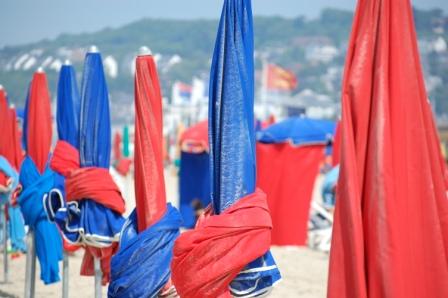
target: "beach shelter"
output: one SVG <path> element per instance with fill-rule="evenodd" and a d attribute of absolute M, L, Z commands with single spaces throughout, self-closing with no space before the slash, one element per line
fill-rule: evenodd
<path fill-rule="evenodd" d="M 51 168 L 65 177 L 66 208 L 52 208 L 65 213 L 61 213 L 61 220 L 66 222 L 67 229 L 66 238 L 74 244 L 83 244 L 86 249 L 81 270 L 81 275 L 94 275 L 94 258 L 101 261 L 101 270 L 103 274 L 103 284 L 107 283 L 109 279 L 111 257 L 117 248 L 117 244 L 124 219 L 121 215 L 125 210 L 124 201 L 118 188 L 109 173 L 111 146 L 111 133 L 108 94 L 102 62 L 100 53 L 94 48 L 86 54 L 81 92 L 79 131 L 79 150 L 69 142 L 61 140 L 56 145 L 51 163 Z"/>
<path fill-rule="evenodd" d="M 209 125 L 209 137 L 212 204 L 204 216 L 200 218 L 195 230 L 185 232 L 176 240 L 172 265 L 173 281 L 180 297 L 218 297 L 229 294 L 239 297 L 251 297 L 265 294 L 280 278 L 280 274 L 269 250 L 271 242 L 271 232 L 272 224 L 265 195 L 262 190 L 256 189 L 256 179 L 255 138 L 253 106 L 254 102 L 254 63 L 253 26 L 251 4 L 250 0 L 225 0 L 213 55 L 210 80 Z"/>
<path fill-rule="evenodd" d="M 329 270 L 328 297 L 340 298 L 349 297 L 368 298 L 385 297 L 432 297 L 437 298 L 448 297 L 448 208 L 445 166 L 441 152 L 435 124 L 425 87 L 418 49 L 412 7 L 409 0 L 360 0 L 358 4 L 354 19 L 345 68 L 342 92 L 341 160 L 337 194 Z"/>
<path fill-rule="evenodd" d="M 316 178 L 325 156 L 325 148 L 332 142 L 335 129 L 335 122 L 301 117 L 294 117 L 275 124 L 258 133 L 257 154 L 257 185 L 266 192 L 273 222 L 272 243 L 276 245 L 306 245 L 308 230 L 308 224 L 311 199 Z"/>
<path fill-rule="evenodd" d="M 179 142 L 181 150 L 181 158 L 179 174 L 179 188 L 180 202 L 179 207 L 183 220 L 183 227 L 193 228 L 196 222 L 196 209 L 202 209 L 210 204 L 210 174 L 208 136 L 208 119 L 196 124 L 184 131 L 180 138 Z"/>
<path fill-rule="evenodd" d="M 112 259 L 112 271 L 108 297 L 157 297 L 157 295 L 166 295 L 175 291 L 170 282 L 170 265 L 173 253 L 174 240 L 178 237 L 181 220 L 179 212 L 166 201 L 163 160 L 163 140 L 162 97 L 154 57 L 145 54 L 137 57 L 136 63 L 135 86 L 135 106 L 136 110 L 135 129 L 135 181 L 136 207 L 125 223 L 120 240 L 120 249 Z"/>
<path fill-rule="evenodd" d="M 34 235 L 34 245 L 40 265 L 41 275 L 41 280 L 46 284 L 48 284 L 59 281 L 59 267 L 58 263 L 62 258 L 62 240 L 55 224 L 49 221 L 44 210 L 43 201 L 45 194 L 55 187 L 55 174 L 48 166 L 48 160 L 50 153 L 52 134 L 51 111 L 50 106 L 50 97 L 45 72 L 38 70 L 33 76 L 29 89 L 26 104 L 23 135 L 26 147 L 26 156 L 21 166 L 20 175 L 20 182 L 23 188 L 18 199 L 18 201 L 26 223 Z"/>

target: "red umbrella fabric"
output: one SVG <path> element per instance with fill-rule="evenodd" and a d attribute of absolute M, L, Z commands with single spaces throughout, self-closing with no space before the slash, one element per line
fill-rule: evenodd
<path fill-rule="evenodd" d="M 444 167 L 433 119 L 424 85 L 417 44 L 410 0 L 359 0 L 347 56 L 342 94 L 342 122 L 341 167 L 337 193 L 337 198 L 329 274 L 328 298 L 354 297 L 360 298 L 391 297 L 448 297 L 448 205 L 444 175 Z"/>
<path fill-rule="evenodd" d="M 337 125 L 336 126 L 335 134 L 333 139 L 332 150 L 332 165 L 333 167 L 339 165 L 340 161 L 341 151 L 341 121 L 338 121 Z"/>
<path fill-rule="evenodd" d="M 8 117 L 9 119 L 8 110 L 8 104 L 7 102 L 5 90 L 2 88 L 0 88 L 0 119 L 2 119 L 2 121 L 0 121 L 0 131 L 4 132 L 8 132 L 9 131 L 7 127 L 8 125 Z M 9 161 L 7 154 L 7 146 L 8 148 L 10 142 L 9 138 L 9 134 L 4 137 L 0 138 L 0 156 L 3 156 Z M 5 174 L 4 173 L 0 171 L 0 185 L 6 186 L 7 182 L 7 178 Z"/>
<path fill-rule="evenodd" d="M 194 125 L 186 130 L 181 136 L 179 141 L 181 146 L 182 151 L 187 152 L 196 153 L 200 153 L 205 151 L 209 152 L 208 131 L 208 120 L 204 120 Z"/>
<path fill-rule="evenodd" d="M 135 98 L 136 111 L 135 130 L 135 181 L 136 207 L 139 233 L 146 230 L 163 216 L 166 211 L 166 201 L 165 186 L 163 170 L 163 141 L 162 100 L 156 66 L 152 56 L 147 55 L 145 56 L 138 56 L 136 63 Z"/>
<path fill-rule="evenodd" d="M 170 266 L 173 255 L 174 240 L 179 236 L 179 227 L 182 221 L 179 212 L 166 201 L 163 167 L 163 161 L 162 100 L 156 66 L 152 56 L 143 55 L 137 57 L 136 63 L 135 86 L 135 105 L 136 109 L 135 132 L 135 181 L 136 207 L 127 220 L 121 232 L 119 250 L 112 259 L 111 283 L 109 284 L 108 297 L 165 297 L 170 296 L 176 292 L 169 281 L 171 273 Z"/>
<path fill-rule="evenodd" d="M 116 162 L 122 159 L 121 147 L 122 139 L 121 134 L 118 132 L 116 132 L 114 136 L 113 147 L 113 155 L 115 162 Z"/>
<path fill-rule="evenodd" d="M 27 109 L 28 123 L 39 123 L 39 125 L 29 125 L 27 128 L 27 132 L 26 136 L 27 140 L 27 153 L 35 163 L 40 173 L 44 172 L 50 150 L 52 138 L 52 124 L 50 102 L 50 98 L 46 74 L 43 72 L 36 72 L 30 85 L 29 98 Z"/>

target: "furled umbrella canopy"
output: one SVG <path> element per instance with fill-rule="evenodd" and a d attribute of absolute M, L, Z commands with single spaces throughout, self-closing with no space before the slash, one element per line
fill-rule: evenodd
<path fill-rule="evenodd" d="M 58 85 L 56 118 L 59 142 L 65 142 L 74 148 L 79 149 L 79 129 L 80 107 L 80 97 L 77 83 L 75 70 L 73 66 L 67 61 L 60 69 Z M 70 218 L 78 218 L 78 205 L 74 206 L 67 203 L 65 191 L 65 178 L 59 173 L 56 177 L 57 188 L 51 190 L 44 199 L 44 204 L 48 218 L 52 221 L 56 222 L 65 240 L 64 247 L 67 250 L 73 250 L 77 248 L 69 244 L 79 244 L 80 240 L 80 235 L 77 229 L 70 224 Z M 55 150 L 57 156 L 59 150 Z"/>
<path fill-rule="evenodd" d="M 36 253 L 40 263 L 41 273 L 41 279 L 47 284 L 59 281 L 59 270 L 58 263 L 62 258 L 62 242 L 56 226 L 47 219 L 43 205 L 43 198 L 54 186 L 54 173 L 48 168 L 47 164 L 50 152 L 52 132 L 51 120 L 50 99 L 46 76 L 43 71 L 39 71 L 34 74 L 33 79 L 30 85 L 25 111 L 24 132 L 27 155 L 21 166 L 20 179 L 23 189 L 18 199 L 18 202 L 20 206 L 26 223 L 35 234 L 35 241 Z"/>
<path fill-rule="evenodd" d="M 18 120 L 16 111 L 15 107 L 11 107 L 9 111 L 10 117 L 11 130 L 12 134 L 11 142 L 13 149 L 13 159 L 12 164 L 13 166 L 17 171 L 20 170 L 20 166 L 23 160 L 23 153 L 21 139 L 21 132 L 19 129 Z"/>
<path fill-rule="evenodd" d="M 64 141 L 59 141 L 55 149 L 51 164 L 52 169 L 65 177 L 65 189 L 69 215 L 66 218 L 71 241 L 87 246 L 81 270 L 82 275 L 93 275 L 93 267 L 94 257 L 101 259 L 101 267 L 103 274 L 103 283 L 108 283 L 110 270 L 110 258 L 116 249 L 120 231 L 125 220 L 121 215 L 125 210 L 124 202 L 119 189 L 113 180 L 109 172 L 111 147 L 111 134 L 109 104 L 108 94 L 101 56 L 96 50 L 87 53 L 85 62 L 83 79 L 81 91 L 81 105 L 79 131 L 79 149 Z"/>
<path fill-rule="evenodd" d="M 66 63 L 61 67 L 58 85 L 57 108 L 57 113 L 56 117 L 57 123 L 58 135 L 59 139 L 67 142 L 76 148 L 79 148 L 79 130 L 80 108 L 80 98 L 78 86 L 76 79 L 76 75 L 74 67 L 70 63 Z"/>
<path fill-rule="evenodd" d="M 342 94 L 341 159 L 339 180 L 337 190 L 335 216 L 329 274 L 328 297 L 448 297 L 448 205 L 444 175 L 444 165 L 429 103 L 425 89 L 418 49 L 410 0 L 359 0 L 347 56 Z"/>
<path fill-rule="evenodd" d="M 265 194 L 260 190 L 255 190 L 256 180 L 255 137 L 254 126 L 254 54 L 251 0 L 225 0 L 213 56 L 210 81 L 209 126 L 211 189 L 212 206 L 214 215 L 200 219 L 195 231 L 183 233 L 176 242 L 173 264 L 173 280 L 178 291 L 182 297 L 216 297 L 227 294 L 230 289 L 231 295 L 244 297 L 264 294 L 280 278 L 280 274 L 269 251 L 272 225 Z"/>
<path fill-rule="evenodd" d="M 122 232 L 119 252 L 112 258 L 112 268 L 111 283 L 109 287 L 109 297 L 155 297 L 158 293 L 170 291 L 169 279 L 171 271 L 170 266 L 174 241 L 179 234 L 179 227 L 181 223 L 180 215 L 175 208 L 166 203 L 162 144 L 163 140 L 162 97 L 156 67 L 153 57 L 149 55 L 142 55 L 137 57 L 136 63 L 135 86 L 135 105 L 136 109 L 135 132 L 135 182 L 136 208 L 129 217 Z"/>
<path fill-rule="evenodd" d="M 12 250 L 26 252 L 25 233 L 25 226 L 22 214 L 19 206 L 12 204 L 13 198 L 14 197 L 10 196 L 10 204 L 8 207 L 8 214 L 10 223 L 9 226 L 9 234 Z M 10 145 L 12 148 L 12 158 L 11 165 L 15 173 L 19 171 L 24 157 L 22 148 L 20 131 L 19 130 L 15 107 L 12 106 L 9 110 L 10 117 L 11 133 Z M 20 189 L 18 178 L 18 173 L 13 182 L 12 191 L 19 191 Z"/>
<path fill-rule="evenodd" d="M 14 157 L 13 147 L 11 145 L 12 132 L 10 124 L 12 120 L 10 116 L 7 97 L 5 91 L 2 86 L 0 89 L 0 131 L 2 132 L 2 136 L 0 139 L 0 155 L 6 158 L 11 164 Z"/>
<path fill-rule="evenodd" d="M 0 87 L 0 119 L 5 119 L 2 121 L 0 121 L 0 131 L 6 132 L 8 131 L 7 127 L 8 123 L 7 119 L 9 118 L 8 113 L 8 104 L 6 96 L 6 93 L 3 87 Z M 0 139 L 0 156 L 2 156 L 6 159 L 8 159 L 7 156 L 7 149 L 9 144 L 10 144 L 8 135 L 5 136 L 1 138 Z M 6 174 L 0 171 L 0 185 L 6 186 L 7 183 L 7 179 Z"/>

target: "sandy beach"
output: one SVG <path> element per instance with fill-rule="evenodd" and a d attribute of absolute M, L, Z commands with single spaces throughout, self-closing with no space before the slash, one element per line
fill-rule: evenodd
<path fill-rule="evenodd" d="M 275 287 L 270 296 L 276 298 L 324 298 L 326 294 L 326 285 L 328 261 L 328 254 L 320 252 L 314 251 L 306 247 L 272 247 L 272 252 L 276 260 L 282 274 L 283 278 Z M 81 276 L 79 274 L 83 252 L 79 251 L 69 258 L 69 267 L 70 273 L 69 286 L 69 298 L 83 298 L 94 297 L 94 278 Z M 26 256 L 22 255 L 19 259 L 10 260 L 10 283 L 6 284 L 0 283 L 0 297 L 24 297 L 25 267 Z M 62 282 L 46 286 L 39 280 L 39 265 L 37 265 L 36 280 L 36 297 L 45 298 L 62 297 Z M 177 199 L 178 195 L 177 186 L 177 177 L 172 170 L 165 171 L 165 176 L 167 187 L 167 195 L 173 205 L 177 205 Z M 133 188 L 128 186 L 133 183 L 132 179 L 126 178 L 122 181 L 118 181 L 121 187 L 129 187 L 122 191 L 126 196 L 126 200 L 129 206 L 133 206 Z M 103 287 L 103 297 L 107 297 L 107 287 Z M 3 268 L 3 259 L 0 258 L 0 268 Z M 3 275 L 0 273 L 0 281 L 3 281 Z"/>

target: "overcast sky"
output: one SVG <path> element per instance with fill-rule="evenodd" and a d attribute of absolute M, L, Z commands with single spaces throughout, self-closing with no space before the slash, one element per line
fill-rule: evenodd
<path fill-rule="evenodd" d="M 71 33 L 92 32 L 107 27 L 117 27 L 146 17 L 161 18 L 181 18 L 185 19 L 204 18 L 218 18 L 223 1 L 219 0 L 71 0 L 0 0 L 0 46 L 28 43 L 47 38 L 53 38 L 62 33 Z M 322 8 L 333 7 L 353 10 L 355 6 L 355 0 L 253 0 L 253 9 L 255 15 L 278 15 L 290 17 L 304 15 L 310 18 L 317 16 Z M 448 0 L 412 0 L 414 5 L 420 8 L 441 8 L 448 12 Z"/>

